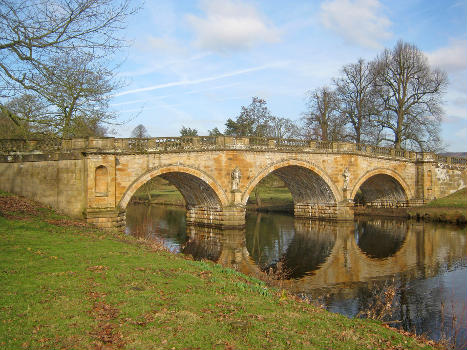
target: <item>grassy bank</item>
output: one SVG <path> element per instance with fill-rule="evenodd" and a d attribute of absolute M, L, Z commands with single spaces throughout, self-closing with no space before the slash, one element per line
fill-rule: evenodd
<path fill-rule="evenodd" d="M 136 349 L 321 349 L 325 348 L 340 349 L 418 349 L 430 347 L 373 321 L 349 319 L 297 300 L 291 296 L 269 288 L 262 282 L 210 262 L 195 262 L 165 251 L 155 244 L 134 239 L 117 233 L 103 232 L 16 197 L 0 194 L 0 274 L 0 348 L 5 349 L 115 349 L 119 348 Z"/>
<path fill-rule="evenodd" d="M 432 221 L 448 222 L 461 224 L 465 224 L 467 220 L 467 189 L 465 188 L 448 196 L 430 201 L 430 202 L 423 206 L 411 208 L 408 209 L 408 215 L 412 218 L 427 220 Z"/>
<path fill-rule="evenodd" d="M 445 197 L 433 200 L 426 204 L 425 207 L 448 208 L 462 208 L 467 209 L 467 188 L 464 188 Z"/>

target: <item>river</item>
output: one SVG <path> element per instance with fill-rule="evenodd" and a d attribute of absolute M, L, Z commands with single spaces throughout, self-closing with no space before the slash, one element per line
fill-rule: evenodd
<path fill-rule="evenodd" d="M 274 271 L 285 279 L 282 283 L 284 288 L 321 304 L 328 310 L 353 317 L 376 308 L 375 303 L 384 300 L 385 292 L 395 291 L 391 313 L 384 319 L 394 326 L 425 335 L 435 340 L 442 338 L 456 339 L 456 348 L 463 349 L 467 344 L 466 306 L 467 302 L 467 228 L 451 225 L 379 218 L 357 219 L 353 222 L 312 221 L 295 218 L 291 215 L 275 213 L 247 213 L 246 228 L 239 230 L 227 230 L 190 226 L 185 225 L 185 209 L 176 207 L 135 205 L 127 207 L 127 234 L 162 241 L 171 251 L 190 254 L 196 259 L 208 259 L 236 269 L 244 273 L 254 275 L 260 271 Z"/>

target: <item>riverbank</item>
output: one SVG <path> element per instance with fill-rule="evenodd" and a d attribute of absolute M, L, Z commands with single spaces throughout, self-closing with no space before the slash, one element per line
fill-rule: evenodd
<path fill-rule="evenodd" d="M 410 208 L 407 209 L 407 216 L 413 219 L 430 221 L 443 222 L 462 224 L 466 224 L 467 220 L 467 189 L 465 188 L 448 196 L 430 201 L 430 202 L 423 206 Z"/>
<path fill-rule="evenodd" d="M 270 288 L 260 281 L 210 262 L 196 262 L 166 251 L 161 245 L 140 240 L 115 232 L 105 232 L 57 213 L 24 199 L 0 193 L 0 269 L 2 276 L 0 287 L 0 344 L 3 349 L 71 348 L 88 349 L 144 349 L 149 348 L 172 349 L 244 349 L 248 348 L 339 349 L 430 349 L 431 342 L 425 343 L 370 320 L 350 319 L 298 300 L 287 293 Z"/>

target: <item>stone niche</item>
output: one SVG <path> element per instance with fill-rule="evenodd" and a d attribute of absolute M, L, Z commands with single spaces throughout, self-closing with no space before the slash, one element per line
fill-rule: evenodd
<path fill-rule="evenodd" d="M 108 195 L 109 184 L 108 171 L 107 167 L 101 165 L 95 168 L 95 196 L 98 197 L 107 197 Z"/>

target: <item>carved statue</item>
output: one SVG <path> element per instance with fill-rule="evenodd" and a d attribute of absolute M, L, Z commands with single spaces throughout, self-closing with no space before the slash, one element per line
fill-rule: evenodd
<path fill-rule="evenodd" d="M 236 191 L 238 190 L 239 182 L 240 184 L 241 174 L 240 169 L 237 167 L 232 171 L 231 175 L 232 183 L 232 191 Z"/>
<path fill-rule="evenodd" d="M 344 183 L 343 186 L 344 190 L 347 190 L 348 188 L 350 173 L 348 169 L 349 168 L 345 168 L 345 169 L 342 175 L 343 175 L 344 179 Z"/>

